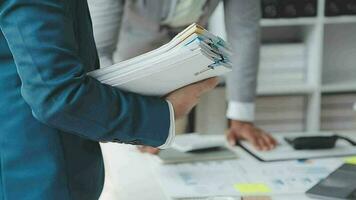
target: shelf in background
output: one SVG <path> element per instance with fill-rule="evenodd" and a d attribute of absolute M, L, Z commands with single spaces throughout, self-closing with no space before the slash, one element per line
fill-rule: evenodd
<path fill-rule="evenodd" d="M 352 23 L 356 23 L 356 16 L 336 16 L 334 17 L 324 17 L 323 21 L 324 21 L 325 24 L 335 24 Z"/>
<path fill-rule="evenodd" d="M 308 94 L 312 93 L 316 90 L 315 87 L 314 87 L 310 85 L 304 84 L 302 85 L 286 85 L 270 86 L 266 86 L 258 87 L 257 92 L 257 94 L 262 96 L 271 95 L 287 95 L 304 94 Z"/>
<path fill-rule="evenodd" d="M 356 94 L 356 56 L 355 52 L 356 44 L 356 15 L 324 16 L 325 6 L 327 0 L 317 0 L 318 4 L 318 16 L 314 17 L 286 18 L 264 18 L 260 20 L 262 44 L 276 44 L 292 42 L 302 42 L 306 47 L 305 51 L 307 55 L 306 58 L 305 78 L 306 82 L 296 82 L 289 78 L 284 77 L 287 84 L 282 84 L 276 85 L 278 81 L 270 82 L 260 79 L 260 84 L 257 89 L 258 99 L 268 98 L 270 97 L 274 99 L 278 102 L 286 97 L 303 97 L 305 105 L 303 117 L 304 127 L 306 131 L 314 132 L 325 127 L 325 120 L 323 125 L 321 120 L 326 110 L 326 106 L 321 106 L 322 101 L 325 101 L 325 97 L 334 95 L 337 96 L 352 95 Z M 216 32 L 223 35 L 225 28 L 220 25 L 224 25 L 224 9 L 221 2 L 220 9 L 219 20 L 216 20 Z M 211 130 L 216 126 L 215 122 L 221 118 L 217 117 L 214 123 L 207 123 L 211 127 L 206 127 L 206 130 Z M 288 50 L 283 50 L 283 53 L 277 53 L 281 55 L 286 56 Z M 335 119 L 329 123 L 338 123 L 339 119 Z M 208 108 L 217 104 L 214 100 Z M 342 111 L 336 114 L 344 115 L 348 114 Z M 285 65 L 292 65 L 292 61 L 288 61 Z M 226 122 L 222 122 L 221 126 L 226 126 Z M 281 124 L 285 123 L 285 120 L 280 120 Z M 274 76 L 279 77 L 272 72 L 269 72 Z M 263 62 L 267 61 L 259 56 Z M 276 62 L 272 58 L 270 62 Z M 327 106 L 331 110 L 335 108 Z M 276 67 L 275 71 L 281 70 Z M 290 72 L 296 75 L 295 71 Z M 259 71 L 263 74 L 263 69 Z M 276 60 L 280 60 L 277 56 Z M 354 98 L 351 102 L 354 103 Z M 278 108 L 281 105 L 277 104 Z M 356 132 L 355 127 L 353 132 Z M 342 123 L 346 122 L 341 120 Z M 225 112 L 225 109 L 221 112 Z"/>
<path fill-rule="evenodd" d="M 349 80 L 351 81 L 347 81 L 336 83 L 331 83 L 323 84 L 321 90 L 324 93 L 331 93 L 348 92 L 356 92 L 356 82 L 354 79 L 353 81 Z"/>
<path fill-rule="evenodd" d="M 285 18 L 267 19 L 262 19 L 260 23 L 262 27 L 263 26 L 265 27 L 280 26 L 287 26 L 306 25 L 312 25 L 316 24 L 317 18 L 315 17 L 302 17 L 300 18 Z"/>

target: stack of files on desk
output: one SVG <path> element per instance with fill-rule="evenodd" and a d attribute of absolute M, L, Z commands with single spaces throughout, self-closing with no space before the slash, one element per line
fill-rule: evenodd
<path fill-rule="evenodd" d="M 224 135 L 207 135 L 195 133 L 191 133 L 189 134 L 177 135 L 171 149 L 162 150 L 158 155 L 162 163 L 167 164 L 185 163 L 194 162 L 208 161 L 213 160 L 221 160 L 236 159 L 236 154 L 232 151 L 226 147 L 226 143 Z"/>
<path fill-rule="evenodd" d="M 330 94 L 322 96 L 321 117 L 321 128 L 324 130 L 356 130 L 356 112 L 353 108 L 356 100 L 356 94 Z"/>
<path fill-rule="evenodd" d="M 279 96 L 277 97 L 259 97 L 256 102 L 256 117 L 255 122 L 258 126 L 267 131 L 272 132 L 287 132 L 304 131 L 305 127 L 306 97 L 302 96 Z"/>
<path fill-rule="evenodd" d="M 260 64 L 260 69 L 258 79 L 258 84 L 263 87 L 264 86 L 289 85 L 299 85 L 305 83 L 306 77 L 306 51 L 304 43 L 289 43 L 287 44 L 266 44 L 262 45 L 261 49 Z"/>
<path fill-rule="evenodd" d="M 177 89 L 192 83 L 209 78 L 222 75 L 231 71 L 230 55 L 231 55 L 229 45 L 222 39 L 210 33 L 206 30 L 198 25 L 192 24 L 180 33 L 169 42 L 157 49 L 133 58 L 108 67 L 90 72 L 89 75 L 95 78 L 101 82 L 119 88 L 123 90 L 137 93 L 145 95 L 153 95 L 160 96 L 165 95 Z"/>

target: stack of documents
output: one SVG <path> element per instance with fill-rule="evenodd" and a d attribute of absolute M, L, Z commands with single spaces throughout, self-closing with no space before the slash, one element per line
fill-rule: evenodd
<path fill-rule="evenodd" d="M 108 67 L 96 70 L 88 74 L 105 84 L 117 87 L 123 90 L 137 93 L 145 95 L 153 95 L 160 96 L 165 95 L 177 89 L 192 83 L 209 78 L 222 75 L 232 70 L 230 60 L 231 53 L 228 44 L 220 38 L 208 32 L 208 31 L 196 24 L 192 24 L 176 36 L 168 43 L 157 49 L 133 58 Z"/>

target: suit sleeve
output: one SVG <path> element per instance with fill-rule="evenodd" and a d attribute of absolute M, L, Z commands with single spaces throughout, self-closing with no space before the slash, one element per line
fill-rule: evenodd
<path fill-rule="evenodd" d="M 244 121 L 254 121 L 254 111 L 255 107 L 254 103 L 256 95 L 257 80 L 257 76 L 259 61 L 260 37 L 260 23 L 261 13 L 259 0 L 224 0 L 225 19 L 227 38 L 232 45 L 234 53 L 232 57 L 233 67 L 233 72 L 228 75 L 227 80 L 227 96 L 229 103 L 227 113 L 227 118 Z"/>
<path fill-rule="evenodd" d="M 86 75 L 84 64 L 78 54 L 79 50 L 75 39 L 79 37 L 73 27 L 75 21 L 71 15 L 76 12 L 68 12 L 69 8 L 65 0 L 3 0 L 0 6 L 0 27 L 8 43 L 17 67 L 18 74 L 22 82 L 21 92 L 24 99 L 31 108 L 35 118 L 44 123 L 59 130 L 97 141 L 117 141 L 127 143 L 140 143 L 152 146 L 159 146 L 166 142 L 170 125 L 170 115 L 167 101 L 154 97 L 150 97 L 124 92 L 110 86 L 102 84 L 93 78 Z M 76 4 L 82 2 L 77 0 Z"/>

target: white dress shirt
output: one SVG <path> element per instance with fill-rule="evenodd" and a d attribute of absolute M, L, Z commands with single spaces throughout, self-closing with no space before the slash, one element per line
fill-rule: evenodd
<path fill-rule="evenodd" d="M 168 104 L 170 113 L 170 124 L 169 133 L 165 143 L 157 148 L 162 149 L 164 149 L 169 148 L 172 144 L 174 140 L 175 136 L 175 119 L 174 115 L 175 115 L 174 109 L 172 103 L 170 101 L 166 100 Z"/>
<path fill-rule="evenodd" d="M 228 104 L 227 114 L 226 112 L 227 118 L 228 118 L 232 120 L 237 120 L 245 122 L 253 122 L 255 117 L 254 115 L 255 111 L 255 104 L 253 103 L 249 103 L 234 101 L 230 101 Z"/>

